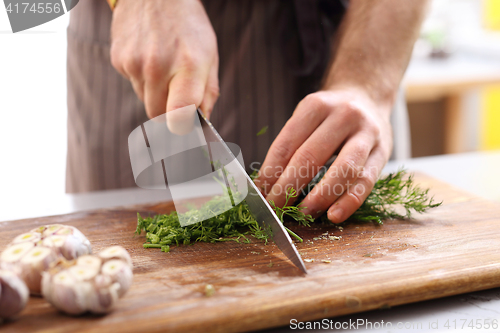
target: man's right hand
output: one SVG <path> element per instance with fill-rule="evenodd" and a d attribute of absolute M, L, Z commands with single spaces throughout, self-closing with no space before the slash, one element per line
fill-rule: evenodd
<path fill-rule="evenodd" d="M 130 80 L 137 95 L 145 104 L 148 117 L 153 118 L 164 113 L 189 105 L 194 104 L 202 109 L 205 115 L 209 116 L 219 95 L 218 68 L 218 56 L 216 36 L 202 3 L 198 0 L 169 1 L 163 0 L 119 0 L 113 15 L 111 30 L 111 61 L 116 70 Z"/>

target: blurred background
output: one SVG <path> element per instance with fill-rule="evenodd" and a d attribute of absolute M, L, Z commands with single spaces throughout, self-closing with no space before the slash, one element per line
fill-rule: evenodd
<path fill-rule="evenodd" d="M 413 157 L 500 149 L 500 0 L 434 0 L 415 47 L 411 62 L 403 82 L 406 94 L 410 120 Z M 38 198 L 44 197 L 44 207 L 36 207 L 38 215 L 51 214 L 51 209 L 45 200 L 64 200 L 66 144 L 66 29 L 70 15 L 64 15 L 52 21 L 24 32 L 12 34 L 6 12 L 0 9 L 0 128 L 0 205 L 19 205 L 19 209 L 25 209 L 26 205 L 37 206 Z"/>
<path fill-rule="evenodd" d="M 453 153 L 499 149 L 500 143 L 500 0 L 434 0 L 429 14 L 422 28 L 420 37 L 415 46 L 412 60 L 405 76 L 404 83 L 410 119 L 412 146 L 412 157 L 417 157 Z"/>

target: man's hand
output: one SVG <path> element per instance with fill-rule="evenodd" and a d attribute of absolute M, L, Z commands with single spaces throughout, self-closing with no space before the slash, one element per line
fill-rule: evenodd
<path fill-rule="evenodd" d="M 130 80 L 137 95 L 145 104 L 147 115 L 152 118 L 169 111 L 193 104 L 201 108 L 208 117 L 219 95 L 218 68 L 218 57 L 216 36 L 202 4 L 199 0 L 168 1 L 162 0 L 120 0 L 113 14 L 112 27 L 111 61 L 114 67 L 124 76 Z"/>
<path fill-rule="evenodd" d="M 341 148 L 340 153 L 321 181 L 304 199 L 303 204 L 308 209 L 304 212 L 316 217 L 328 210 L 328 218 L 334 222 L 342 222 L 359 208 L 372 189 L 381 170 L 389 158 L 392 148 L 392 133 L 389 120 L 390 105 L 378 105 L 360 89 L 343 87 L 317 92 L 309 95 L 299 103 L 294 113 L 273 143 L 260 170 L 257 184 L 266 192 L 268 200 L 273 200 L 279 207 L 284 204 L 284 193 L 289 186 L 300 189 L 307 185 L 332 155 Z"/>
<path fill-rule="evenodd" d="M 333 222 L 343 222 L 359 208 L 371 191 L 392 150 L 392 132 L 389 121 L 390 113 L 397 90 L 410 57 L 413 44 L 417 37 L 426 6 L 426 1 L 396 0 L 379 0 L 372 2 L 361 0 L 351 0 L 339 30 L 338 39 L 332 50 L 333 60 L 325 78 L 323 89 L 304 98 L 299 104 L 291 117 L 272 145 L 260 170 L 256 183 L 267 195 L 267 199 L 275 201 L 278 207 L 285 203 L 285 190 L 291 186 L 298 190 L 306 186 L 330 157 L 338 152 L 338 156 L 322 180 L 304 199 L 305 212 L 317 216 L 328 210 L 328 218 Z"/>

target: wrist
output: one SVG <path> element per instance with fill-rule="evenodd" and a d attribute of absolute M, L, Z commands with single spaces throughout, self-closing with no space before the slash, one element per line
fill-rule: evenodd
<path fill-rule="evenodd" d="M 384 116 L 389 116 L 397 94 L 397 88 L 392 89 L 387 87 L 383 88 L 379 86 L 374 86 L 365 80 L 364 82 L 353 80 L 352 78 L 346 79 L 339 77 L 328 78 L 323 86 L 321 90 L 326 91 L 338 92 L 340 91 L 344 94 L 350 95 L 349 99 L 354 100 L 364 100 L 370 104 Z"/>
<path fill-rule="evenodd" d="M 365 71 L 362 68 L 358 67 L 350 69 L 344 66 L 333 66 L 323 83 L 322 90 L 335 90 L 342 89 L 355 91 L 367 95 L 372 101 L 381 106 L 387 106 L 391 107 L 394 103 L 399 86 L 399 79 L 395 78 L 393 74 L 392 78 L 390 73 L 379 73 L 375 70 Z"/>

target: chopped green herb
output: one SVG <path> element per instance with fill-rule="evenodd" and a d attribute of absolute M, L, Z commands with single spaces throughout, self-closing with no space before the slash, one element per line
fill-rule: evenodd
<path fill-rule="evenodd" d="M 247 235 L 266 242 L 270 237 L 270 230 L 264 230 L 252 216 L 246 203 L 243 201 L 231 209 L 219 215 L 198 223 L 181 227 L 176 212 L 143 218 L 139 213 L 136 234 L 140 234 L 145 230 L 147 243 L 144 244 L 144 248 L 159 248 L 164 252 L 170 252 L 170 245 L 187 245 L 193 242 L 211 242 L 234 241 L 247 243 L 251 242 Z M 413 183 L 413 176 L 406 177 L 405 170 L 401 170 L 377 181 L 371 193 L 362 205 L 349 219 L 346 223 L 353 220 L 364 221 L 372 221 L 382 225 L 384 219 L 405 218 L 410 218 L 413 212 L 423 213 L 430 208 L 438 207 L 441 203 L 434 203 L 433 198 L 428 199 L 428 190 L 421 189 Z M 271 201 L 271 205 L 281 222 L 285 221 L 286 216 L 304 226 L 308 226 L 315 221 L 311 216 L 303 213 L 304 207 L 300 204 L 294 205 L 289 203 L 299 195 L 295 189 L 289 188 L 286 194 L 286 201 L 283 207 L 278 207 Z M 184 214 L 196 215 L 205 209 L 209 210 L 223 203 L 224 198 L 216 197 L 197 209 L 193 209 Z M 285 227 L 291 236 L 302 243 L 302 238 L 292 231 Z M 406 214 L 402 215 L 396 212 L 396 206 L 404 207 Z M 316 222 L 328 222 L 326 213 L 317 219 Z M 340 240 L 338 236 L 330 236 L 329 239 Z M 322 176 L 315 178 L 316 184 Z M 342 226 L 336 227 L 342 232 Z M 255 177 L 255 172 L 250 176 Z M 308 190 L 315 186 L 311 185 Z"/>
<path fill-rule="evenodd" d="M 268 126 L 265 126 L 255 135 L 258 136 L 262 135 L 266 133 L 268 129 Z"/>
<path fill-rule="evenodd" d="M 215 289 L 213 285 L 209 284 L 208 283 L 205 287 L 205 295 L 206 297 L 210 297 L 214 295 L 215 293 Z"/>

